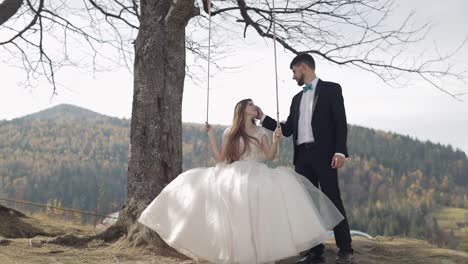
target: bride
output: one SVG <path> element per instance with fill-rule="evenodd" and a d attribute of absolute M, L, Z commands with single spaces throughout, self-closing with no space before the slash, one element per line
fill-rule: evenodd
<path fill-rule="evenodd" d="M 207 124 L 206 128 L 215 158 L 219 163 L 213 167 L 191 169 L 181 174 L 168 185 L 163 190 L 143 212 L 139 218 L 139 222 L 157 232 L 166 243 L 182 253 L 197 260 L 215 263 L 234 263 L 239 264 L 268 263 L 294 256 L 319 244 L 328 238 L 328 230 L 332 230 L 343 218 L 331 201 L 305 178 L 286 167 L 270 168 L 261 161 L 272 160 L 276 154 L 281 133 L 279 128 L 274 132 L 272 145 L 269 141 L 268 136 L 264 128 L 254 125 L 257 114 L 257 108 L 249 98 L 241 101 L 235 106 L 233 124 L 224 133 L 221 150 L 217 144 L 215 134 L 211 126 Z"/>

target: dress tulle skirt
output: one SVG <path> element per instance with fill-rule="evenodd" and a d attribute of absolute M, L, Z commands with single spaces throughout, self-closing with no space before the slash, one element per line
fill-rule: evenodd
<path fill-rule="evenodd" d="M 143 212 L 138 221 L 157 232 L 165 242 L 180 252 L 195 259 L 216 263 L 266 263 L 294 256 L 321 243 L 329 237 L 329 231 L 341 221 L 343 217 L 328 198 L 305 178 L 288 168 L 280 167 L 274 169 L 256 161 L 240 161 L 230 164 L 221 163 L 213 167 L 191 169 L 181 174 L 168 185 Z"/>

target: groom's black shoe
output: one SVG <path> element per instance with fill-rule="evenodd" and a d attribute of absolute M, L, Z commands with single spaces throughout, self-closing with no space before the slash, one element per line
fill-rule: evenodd
<path fill-rule="evenodd" d="M 313 253 L 309 253 L 297 261 L 296 260 L 296 264 L 324 264 L 325 262 L 325 260 L 323 256 L 321 255 L 317 255 Z"/>
<path fill-rule="evenodd" d="M 353 253 L 351 252 L 340 252 L 342 251 L 338 252 L 338 255 L 336 259 L 336 264 L 352 264 L 353 262 Z"/>

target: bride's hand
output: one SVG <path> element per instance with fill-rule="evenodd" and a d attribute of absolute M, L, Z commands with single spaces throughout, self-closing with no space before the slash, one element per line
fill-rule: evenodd
<path fill-rule="evenodd" d="M 280 126 L 279 128 L 278 126 L 274 132 L 273 138 L 273 142 L 279 142 L 280 139 L 282 134 Z"/>
<path fill-rule="evenodd" d="M 212 126 L 208 123 L 206 121 L 205 125 L 205 129 L 206 133 L 210 136 L 213 136 L 214 134 L 214 132 Z"/>

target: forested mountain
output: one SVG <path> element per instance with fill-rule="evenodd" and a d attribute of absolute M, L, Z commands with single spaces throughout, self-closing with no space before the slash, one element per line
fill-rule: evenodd
<path fill-rule="evenodd" d="M 99 197 L 100 212 L 109 213 L 120 209 L 125 197 L 126 173 L 129 144 L 129 120 L 109 117 L 72 105 L 61 105 L 22 118 L 0 122 L 0 196 L 44 203 L 52 201 L 66 207 L 94 210 Z M 350 125 L 348 141 L 350 158 L 340 173 L 340 184 L 351 227 L 375 235 L 404 235 L 421 238 L 452 247 L 463 247 L 461 231 L 449 225 L 442 228 L 434 213 L 448 207 L 468 209 L 467 197 L 468 189 L 468 161 L 465 153 L 448 146 L 415 140 L 411 137 Z M 199 166 L 205 166 L 205 151 L 206 137 L 202 124 L 183 124 L 183 170 Z M 284 139 L 280 144 L 280 161 L 269 162 L 271 166 L 292 166 L 292 148 L 291 139 Z M 225 127 L 215 126 L 219 141 Z M 214 165 L 209 151 L 208 165 Z"/>
<path fill-rule="evenodd" d="M 105 213 L 119 209 L 124 200 L 126 180 L 126 171 L 129 142 L 129 120 L 123 120 L 100 115 L 85 109 L 67 105 L 61 105 L 56 107 L 31 115 L 0 124 L 0 194 L 7 197 L 45 203 L 51 200 L 57 200 L 65 207 L 81 208 L 87 210 L 94 210 L 98 196 L 98 186 L 101 181 L 104 187 L 104 192 L 101 198 L 101 207 Z"/>

